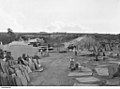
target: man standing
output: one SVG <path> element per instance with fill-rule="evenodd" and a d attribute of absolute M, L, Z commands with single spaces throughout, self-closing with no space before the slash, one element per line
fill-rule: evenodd
<path fill-rule="evenodd" d="M 77 56 L 77 50 L 75 50 L 75 56 Z"/>

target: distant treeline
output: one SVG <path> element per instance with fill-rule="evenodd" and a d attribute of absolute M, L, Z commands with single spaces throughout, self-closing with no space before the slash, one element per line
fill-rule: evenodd
<path fill-rule="evenodd" d="M 0 41 L 4 42 L 3 43 L 3 44 L 7 44 L 13 41 L 21 39 L 20 38 L 20 37 L 25 40 L 28 40 L 28 38 L 32 38 L 30 39 L 38 37 L 36 38 L 43 38 L 45 42 L 45 43 L 54 44 L 56 43 L 57 44 L 70 41 L 71 40 L 81 36 L 87 35 L 92 36 L 97 40 L 101 40 L 105 39 L 110 40 L 116 40 L 120 39 L 120 35 L 118 34 L 119 35 L 109 34 L 92 34 L 78 33 L 14 33 L 13 35 L 6 33 L 0 33 Z"/>

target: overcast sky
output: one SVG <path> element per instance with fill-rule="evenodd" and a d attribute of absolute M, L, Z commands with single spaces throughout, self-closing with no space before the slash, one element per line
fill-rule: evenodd
<path fill-rule="evenodd" d="M 7 30 L 7 28 L 9 28 L 13 29 L 14 32 L 38 32 L 42 31 L 49 32 L 70 32 L 79 33 L 83 32 L 88 33 L 116 33 L 116 34 L 120 33 L 120 0 L 0 0 L 0 31 L 2 32 L 6 32 Z"/>

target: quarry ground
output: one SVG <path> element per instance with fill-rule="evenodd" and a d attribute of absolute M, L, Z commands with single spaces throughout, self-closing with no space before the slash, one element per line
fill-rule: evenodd
<path fill-rule="evenodd" d="M 50 53 L 50 56 L 49 57 L 41 58 L 41 64 L 43 65 L 44 69 L 44 71 L 42 72 L 34 72 L 30 73 L 31 82 L 28 84 L 31 86 L 72 86 L 75 84 L 73 83 L 78 83 L 78 81 L 74 79 L 76 78 L 74 77 L 68 77 L 69 72 L 70 74 L 69 65 L 69 58 L 72 57 L 76 60 L 74 61 L 77 61 L 83 65 L 86 66 L 91 69 L 94 68 L 95 68 L 96 65 L 102 65 L 106 64 L 105 65 L 109 64 L 106 60 L 106 62 L 99 61 L 99 62 L 92 61 L 94 62 L 90 61 L 88 62 L 89 59 L 94 59 L 93 57 L 81 56 L 74 56 L 74 53 L 73 52 L 69 52 L 67 53 Z M 100 79 L 101 80 L 109 80 L 109 77 L 102 77 L 95 75 L 93 76 L 96 77 Z M 114 66 L 113 64 L 112 66 Z M 93 64 L 95 65 L 92 65 Z"/>
<path fill-rule="evenodd" d="M 60 86 L 58 85 L 62 86 L 60 85 L 66 86 L 73 85 L 76 80 L 71 78 L 72 77 L 69 77 L 67 76 L 70 70 L 69 69 L 69 58 L 75 54 L 72 53 L 51 53 L 49 57 L 46 57 L 41 59 L 41 63 L 44 67 L 44 71 L 42 72 L 34 72 L 30 74 L 30 76 L 31 80 L 30 85 L 37 86 L 37 85 L 40 86 L 45 86 L 43 85 L 48 86 L 46 85 L 53 86 Z"/>

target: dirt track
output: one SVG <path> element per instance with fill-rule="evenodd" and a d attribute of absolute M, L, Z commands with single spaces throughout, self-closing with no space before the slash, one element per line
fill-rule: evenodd
<path fill-rule="evenodd" d="M 67 85 L 73 85 L 75 81 L 75 80 L 67 76 L 69 72 L 69 68 L 68 70 L 69 64 L 69 58 L 67 57 L 70 57 L 74 54 L 70 53 L 65 53 L 61 54 L 57 53 L 52 53 L 51 52 L 50 57 L 43 58 L 41 59 L 42 65 L 43 65 L 45 66 L 45 70 L 42 72 L 34 72 L 30 74 L 31 80 L 31 81 L 30 85 L 37 86 L 37 85 L 40 86 L 45 85 L 54 86 L 52 85 L 56 86 L 57 84 L 57 86 L 61 85 L 65 86 L 65 85 L 69 86 Z"/>

